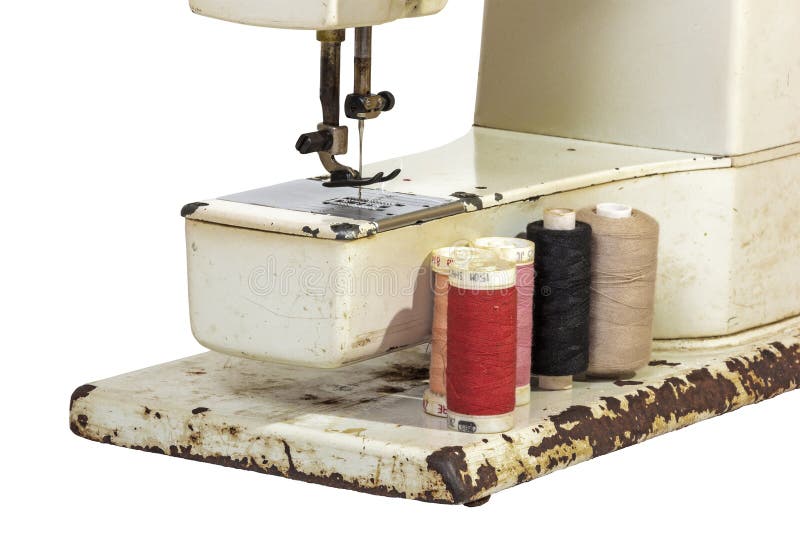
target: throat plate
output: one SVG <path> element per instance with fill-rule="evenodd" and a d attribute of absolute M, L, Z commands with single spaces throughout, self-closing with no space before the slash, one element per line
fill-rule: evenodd
<path fill-rule="evenodd" d="M 385 191 L 378 189 L 362 188 L 360 200 L 355 189 L 330 189 L 323 187 L 319 181 L 306 179 L 293 181 L 223 197 L 219 200 L 316 214 L 329 215 L 347 219 L 374 222 L 381 232 L 461 213 L 466 210 L 462 201 Z"/>

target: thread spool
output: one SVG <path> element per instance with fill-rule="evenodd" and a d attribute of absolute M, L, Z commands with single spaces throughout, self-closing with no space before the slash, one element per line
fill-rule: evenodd
<path fill-rule="evenodd" d="M 463 264 L 451 266 L 448 308 L 448 352 L 446 380 L 449 428 L 467 433 L 495 433 L 507 431 L 513 427 L 514 420 L 516 377 L 516 269 L 513 263 L 497 258 L 493 260 L 476 259 Z"/>
<path fill-rule="evenodd" d="M 580 210 L 578 219 L 592 226 L 592 280 L 591 285 L 589 365 L 587 374 L 598 377 L 617 377 L 627 375 L 645 366 L 651 357 L 659 229 L 657 221 L 648 215 L 623 204 L 601 203 L 594 208 Z"/>
<path fill-rule="evenodd" d="M 450 265 L 467 262 L 471 259 L 478 258 L 491 259 L 495 256 L 485 250 L 468 247 L 445 247 L 433 251 L 431 255 L 431 268 L 433 272 L 434 305 L 431 344 L 430 383 L 423 395 L 423 409 L 427 414 L 439 417 L 447 417 L 446 390 L 447 332 L 447 317 Z"/>
<path fill-rule="evenodd" d="M 539 377 L 539 388 L 545 390 L 563 390 L 571 388 L 573 375 L 585 372 L 588 367 L 589 328 L 591 227 L 585 223 L 576 221 L 576 212 L 568 209 L 551 209 L 545 211 L 543 220 L 528 224 L 527 237 L 536 244 L 535 259 L 537 279 L 534 297 L 534 338 L 532 356 L 532 372 Z"/>
<path fill-rule="evenodd" d="M 516 373 L 516 406 L 523 406 L 530 403 L 531 359 L 533 328 L 533 298 L 535 273 L 534 266 L 535 245 L 530 241 L 524 239 L 500 237 L 486 237 L 475 240 L 473 245 L 478 248 L 490 250 L 502 259 L 514 263 L 516 267 L 517 313 L 517 350 Z"/>

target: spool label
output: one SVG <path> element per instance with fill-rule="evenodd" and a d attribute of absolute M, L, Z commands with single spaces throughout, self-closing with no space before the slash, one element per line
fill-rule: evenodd
<path fill-rule="evenodd" d="M 472 434 L 491 434 L 509 431 L 514 427 L 514 412 L 495 416 L 472 416 L 454 413 L 451 410 L 447 417 L 448 429 L 455 430 L 463 433 Z"/>
<path fill-rule="evenodd" d="M 461 420 L 455 418 L 449 417 L 449 426 L 463 433 L 471 433 L 473 434 L 477 432 L 477 426 L 474 422 Z"/>
<path fill-rule="evenodd" d="M 463 289 L 504 289 L 512 287 L 516 285 L 516 269 L 510 270 L 484 271 L 474 271 L 458 268 L 452 268 L 449 279 L 451 285 Z"/>
<path fill-rule="evenodd" d="M 440 397 L 430 392 L 431 391 L 427 389 L 423 397 L 423 410 L 430 415 L 444 418 L 448 416 L 448 411 L 443 397 Z"/>
<path fill-rule="evenodd" d="M 534 263 L 535 249 L 535 244 L 529 240 L 517 238 L 495 237 L 486 237 L 475 240 L 475 246 L 484 249 L 490 250 L 503 259 L 511 262 L 517 265 L 528 265 Z"/>
<path fill-rule="evenodd" d="M 534 248 L 528 248 L 526 249 L 515 249 L 513 250 L 515 258 L 514 257 L 515 262 L 519 265 L 525 265 L 530 264 L 534 262 Z"/>
<path fill-rule="evenodd" d="M 473 259 L 480 258 L 489 259 L 493 256 L 489 251 L 477 248 L 469 247 L 445 247 L 433 251 L 431 258 L 431 268 L 436 272 L 443 274 L 449 274 L 452 265 L 466 263 Z"/>

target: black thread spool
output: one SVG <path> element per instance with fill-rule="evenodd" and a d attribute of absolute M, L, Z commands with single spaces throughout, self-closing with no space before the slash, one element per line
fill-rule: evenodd
<path fill-rule="evenodd" d="M 588 224 L 575 221 L 575 211 L 563 209 L 552 209 L 545 212 L 543 221 L 532 222 L 527 228 L 527 237 L 536 244 L 535 262 L 536 274 L 536 288 L 534 296 L 534 334 L 532 354 L 532 373 L 539 376 L 539 388 L 547 390 L 562 390 L 572 388 L 572 376 L 585 372 L 589 364 L 589 328 L 591 269 L 591 228 Z"/>

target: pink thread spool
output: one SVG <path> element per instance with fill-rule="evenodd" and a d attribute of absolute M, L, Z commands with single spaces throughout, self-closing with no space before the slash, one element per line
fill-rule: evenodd
<path fill-rule="evenodd" d="M 535 244 L 525 239 L 498 237 L 486 237 L 475 240 L 473 245 L 478 248 L 490 250 L 500 258 L 516 265 L 517 315 L 516 406 L 523 406 L 529 404 L 531 391 L 530 383 L 531 379 L 531 354 L 533 330 L 533 301 L 535 272 L 534 268 Z"/>
<path fill-rule="evenodd" d="M 446 392 L 447 336 L 448 299 L 450 270 L 452 265 L 466 263 L 475 258 L 481 258 L 490 259 L 496 257 L 492 253 L 486 250 L 468 247 L 446 247 L 432 251 L 431 266 L 434 276 L 433 284 L 434 294 L 434 305 L 431 344 L 430 387 L 423 393 L 423 407 L 425 412 L 431 415 L 439 417 L 447 417 Z"/>

